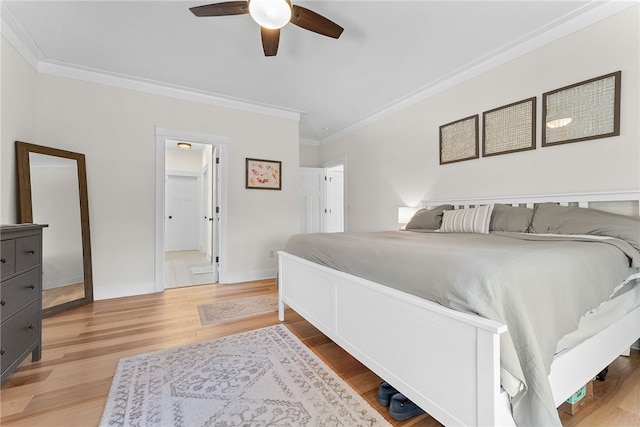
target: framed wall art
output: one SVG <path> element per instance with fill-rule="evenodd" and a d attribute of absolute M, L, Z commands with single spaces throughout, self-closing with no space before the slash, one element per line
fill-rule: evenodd
<path fill-rule="evenodd" d="M 472 116 L 440 126 L 439 131 L 440 165 L 479 158 L 479 115 Z"/>
<path fill-rule="evenodd" d="M 542 147 L 620 135 L 620 97 L 621 71 L 612 73 L 544 93 L 542 100 Z"/>
<path fill-rule="evenodd" d="M 484 157 L 535 149 L 536 131 L 536 97 L 532 97 L 521 101 L 516 102 L 487 111 L 483 113 L 483 137 L 482 156 Z"/>
<path fill-rule="evenodd" d="M 246 158 L 246 189 L 258 189 L 281 190 L 281 161 L 268 160 L 260 159 Z"/>

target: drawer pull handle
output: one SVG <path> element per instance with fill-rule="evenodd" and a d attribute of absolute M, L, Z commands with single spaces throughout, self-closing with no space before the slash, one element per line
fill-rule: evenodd
<path fill-rule="evenodd" d="M 32 324 L 31 323 L 28 327 L 28 329 L 32 329 L 31 330 L 35 329 L 35 326 Z"/>
<path fill-rule="evenodd" d="M 1 349 L 0 350 L 0 355 L 4 355 L 5 351 L 5 349 L 3 348 Z"/>
<path fill-rule="evenodd" d="M 27 250 L 26 253 L 29 254 L 35 254 L 35 250 L 31 249 L 33 250 Z"/>
<path fill-rule="evenodd" d="M 0 259 L 0 261 L 2 264 L 7 263 L 5 262 L 7 261 L 4 257 Z"/>
<path fill-rule="evenodd" d="M 6 301 L 5 300 L 1 300 L 0 303 L 1 307 L 2 306 L 6 305 Z"/>
<path fill-rule="evenodd" d="M 35 286 L 33 285 L 29 285 L 24 288 L 32 289 L 35 289 Z"/>

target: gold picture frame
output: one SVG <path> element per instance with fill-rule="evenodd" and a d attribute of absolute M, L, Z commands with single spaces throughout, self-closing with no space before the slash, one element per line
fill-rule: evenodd
<path fill-rule="evenodd" d="M 440 165 L 479 158 L 479 115 L 477 114 L 440 126 L 439 132 Z"/>
<path fill-rule="evenodd" d="M 611 73 L 551 91 L 543 94 L 542 103 L 542 147 L 621 135 L 620 134 L 620 111 L 621 71 Z"/>

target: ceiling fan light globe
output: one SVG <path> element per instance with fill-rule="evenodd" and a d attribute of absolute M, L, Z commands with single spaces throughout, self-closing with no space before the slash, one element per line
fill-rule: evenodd
<path fill-rule="evenodd" d="M 271 29 L 279 29 L 285 26 L 291 18 L 292 11 L 290 2 L 287 0 L 249 0 L 249 12 L 254 21 L 264 28 Z"/>

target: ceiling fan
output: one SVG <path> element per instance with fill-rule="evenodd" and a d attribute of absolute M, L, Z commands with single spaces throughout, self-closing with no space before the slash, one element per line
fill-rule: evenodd
<path fill-rule="evenodd" d="M 343 32 L 343 28 L 330 20 L 306 8 L 296 5 L 292 5 L 290 0 L 244 0 L 242 1 L 232 1 L 217 3 L 190 8 L 191 13 L 199 17 L 222 16 L 249 14 L 261 27 L 261 33 L 263 49 L 265 56 L 276 56 L 278 48 L 281 28 L 285 26 L 288 22 L 305 29 L 322 35 L 338 39 Z"/>

